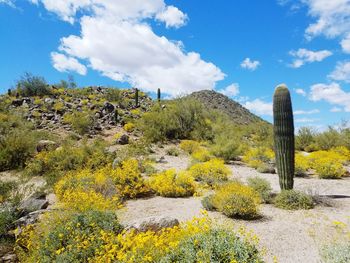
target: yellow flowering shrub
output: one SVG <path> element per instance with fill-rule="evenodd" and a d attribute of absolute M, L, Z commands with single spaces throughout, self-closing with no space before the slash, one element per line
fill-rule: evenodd
<path fill-rule="evenodd" d="M 307 157 L 309 158 L 311 167 L 315 170 L 319 177 L 325 179 L 334 179 L 341 178 L 346 172 L 346 171 L 343 166 L 347 159 L 347 157 L 342 155 L 340 152 L 334 151 L 330 150 L 332 151 L 317 151 L 312 153 Z"/>
<path fill-rule="evenodd" d="M 88 169 L 86 169 L 76 172 L 69 173 L 58 182 L 55 186 L 55 194 L 64 206 L 71 209 L 81 211 L 86 211 L 90 209 L 99 210 L 110 210 L 118 208 L 121 203 L 115 187 L 113 184 L 112 178 L 109 174 L 109 169 L 105 168 L 94 172 Z"/>
<path fill-rule="evenodd" d="M 138 161 L 135 159 L 129 159 L 124 161 L 115 169 L 110 169 L 110 173 L 113 181 L 116 186 L 117 191 L 119 195 L 122 199 L 130 199 L 149 194 L 150 190 L 145 183 L 141 173 Z"/>
<path fill-rule="evenodd" d="M 275 156 L 273 151 L 271 149 L 263 147 L 260 147 L 256 148 L 251 148 L 247 150 L 243 158 L 243 161 L 248 164 L 248 166 L 252 167 L 256 169 L 274 160 Z"/>
<path fill-rule="evenodd" d="M 225 166 L 224 161 L 220 159 L 212 159 L 212 160 L 202 163 L 198 163 L 192 166 L 189 170 L 190 174 L 197 180 L 202 181 L 210 185 L 215 185 L 213 184 L 219 183 L 223 181 L 227 181 L 230 174 L 230 170 L 229 168 Z"/>
<path fill-rule="evenodd" d="M 310 169 L 310 164 L 308 159 L 307 156 L 302 155 L 301 153 L 297 153 L 296 155 L 295 153 L 295 175 L 298 176 L 305 176 L 307 172 L 308 169 Z"/>
<path fill-rule="evenodd" d="M 229 217 L 248 218 L 248 219 L 257 217 L 259 212 L 258 206 L 262 201 L 260 195 L 252 188 L 248 186 L 242 184 L 238 182 L 232 182 L 223 185 L 217 188 L 215 193 L 210 199 L 211 204 L 213 208 L 221 212 Z"/>
<path fill-rule="evenodd" d="M 194 151 L 191 155 L 192 158 L 198 161 L 203 162 L 209 161 L 211 158 L 212 157 L 210 153 L 207 149 L 203 147 L 199 147 L 198 149 Z"/>
<path fill-rule="evenodd" d="M 342 156 L 342 159 L 346 161 L 350 161 L 350 151 L 347 147 L 343 146 L 337 146 L 339 147 L 335 147 L 330 150 L 332 152 L 337 153 Z"/>
<path fill-rule="evenodd" d="M 150 188 L 158 194 L 158 195 L 166 197 L 181 197 L 192 196 L 196 189 L 194 180 L 192 176 L 190 176 L 188 172 L 181 172 L 177 174 L 175 169 L 171 169 L 158 174 L 154 175 L 150 178 L 148 183 Z"/>
<path fill-rule="evenodd" d="M 200 149 L 201 147 L 199 142 L 191 140 L 182 140 L 180 144 L 180 148 L 184 151 L 190 154 L 191 154 Z"/>
<path fill-rule="evenodd" d="M 135 125 L 132 123 L 126 123 L 123 128 L 125 128 L 123 129 L 127 132 L 131 132 L 135 129 Z"/>

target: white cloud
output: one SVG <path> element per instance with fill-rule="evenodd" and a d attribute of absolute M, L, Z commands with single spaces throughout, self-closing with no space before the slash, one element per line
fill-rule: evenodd
<path fill-rule="evenodd" d="M 331 108 L 330 112 L 341 112 L 342 110 L 342 109 L 338 107 L 334 107 L 332 108 Z"/>
<path fill-rule="evenodd" d="M 300 88 L 296 89 L 295 88 L 295 92 L 300 95 L 305 96 L 307 95 L 305 91 L 306 90 L 304 90 Z"/>
<path fill-rule="evenodd" d="M 341 45 L 344 52 L 350 54 L 350 34 L 348 34 L 343 40 L 342 38 Z"/>
<path fill-rule="evenodd" d="M 345 61 L 347 62 L 338 62 L 335 69 L 329 76 L 329 78 L 334 79 L 332 80 L 344 81 L 348 83 L 350 83 L 350 61 Z"/>
<path fill-rule="evenodd" d="M 55 52 L 51 52 L 51 57 L 54 68 L 61 72 L 72 71 L 79 73 L 81 75 L 86 75 L 87 71 L 87 68 L 76 59 L 72 57 L 69 57 L 63 54 Z"/>
<path fill-rule="evenodd" d="M 187 15 L 185 14 L 177 8 L 173 6 L 169 6 L 165 8 L 165 10 L 160 13 L 159 12 L 156 16 L 156 19 L 160 21 L 165 22 L 167 28 L 169 27 L 173 27 L 178 28 L 186 24 L 186 23 L 188 19 Z"/>
<path fill-rule="evenodd" d="M 241 64 L 241 67 L 245 69 L 247 69 L 253 71 L 257 69 L 258 67 L 259 65 L 260 67 L 260 62 L 258 61 L 254 61 L 249 58 L 245 58 Z"/>
<path fill-rule="evenodd" d="M 335 105 L 339 107 L 342 107 L 346 112 L 350 112 L 350 93 L 343 90 L 338 83 L 333 83 L 326 85 L 328 84 L 321 84 L 323 83 L 313 85 L 311 88 L 310 95 L 310 99 L 313 101 L 325 101 L 333 105 Z"/>
<path fill-rule="evenodd" d="M 240 91 L 239 90 L 239 84 L 237 83 L 232 83 L 232 84 L 223 89 L 218 90 L 218 92 L 219 92 L 229 97 L 233 97 L 238 95 Z"/>
<path fill-rule="evenodd" d="M 312 123 L 318 121 L 319 119 L 304 118 L 298 118 L 300 119 L 295 119 L 295 123 Z"/>
<path fill-rule="evenodd" d="M 294 68 L 298 68 L 306 64 L 307 63 L 320 62 L 326 58 L 332 55 L 332 52 L 328 51 L 329 50 L 313 51 L 305 49 L 300 49 L 296 51 L 293 50 L 289 52 L 290 55 L 294 57 L 294 59 L 291 65 L 290 66 Z"/>
<path fill-rule="evenodd" d="M 245 107 L 249 110 L 260 115 L 268 115 L 272 116 L 272 103 L 266 102 L 263 101 L 259 99 L 254 99 L 256 100 L 245 102 L 244 107 Z"/>
<path fill-rule="evenodd" d="M 13 0 L 0 0 L 0 4 L 5 4 L 10 6 L 11 7 L 15 7 L 14 2 Z"/>
<path fill-rule="evenodd" d="M 314 109 L 312 110 L 307 111 L 303 110 L 298 110 L 294 111 L 294 115 L 309 115 L 313 114 L 320 113 L 320 110 L 316 109 Z"/>
<path fill-rule="evenodd" d="M 307 39 L 311 39 L 317 36 L 323 35 L 329 38 L 334 38 L 339 37 L 344 39 L 349 35 L 350 31 L 350 0 L 299 0 L 308 6 L 309 10 L 309 15 L 317 20 L 308 26 L 305 33 Z"/>
<path fill-rule="evenodd" d="M 147 91 L 155 91 L 159 88 L 165 93 L 174 96 L 205 89 L 213 89 L 218 81 L 222 80 L 225 76 L 220 69 L 212 63 L 202 60 L 199 54 L 194 52 L 185 52 L 182 43 L 170 40 L 163 36 L 158 36 L 152 29 L 147 19 L 161 20 L 168 26 L 178 27 L 185 22 L 185 16 L 181 11 L 165 4 L 163 0 L 75 0 L 58 1 L 50 0 L 40 0 L 49 11 L 56 13 L 63 20 L 70 22 L 79 21 L 81 28 L 81 35 L 71 35 L 61 39 L 60 52 L 69 57 L 81 60 L 80 63 L 88 63 L 89 67 L 114 80 L 118 81 L 127 82 L 134 86 Z M 79 11 L 86 11 L 84 17 L 79 17 Z"/>

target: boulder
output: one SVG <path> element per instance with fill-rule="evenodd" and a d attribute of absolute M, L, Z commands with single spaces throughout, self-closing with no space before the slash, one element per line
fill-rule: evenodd
<path fill-rule="evenodd" d="M 121 145 L 125 145 L 129 143 L 129 136 L 125 134 L 123 134 L 117 141 L 117 143 Z"/>
<path fill-rule="evenodd" d="M 19 207 L 19 211 L 24 215 L 30 214 L 31 212 L 45 209 L 48 207 L 49 203 L 46 199 L 41 199 L 30 197 L 22 201 L 22 202 Z"/>
<path fill-rule="evenodd" d="M 109 113 L 114 112 L 115 108 L 115 106 L 109 102 L 105 102 L 102 110 Z"/>
<path fill-rule="evenodd" d="M 59 145 L 56 142 L 48 140 L 40 140 L 37 145 L 36 150 L 37 148 L 37 152 L 39 152 L 53 150 L 57 149 Z"/>
<path fill-rule="evenodd" d="M 152 217 L 144 218 L 140 220 L 132 222 L 131 224 L 126 227 L 126 229 L 130 229 L 128 230 L 134 229 L 138 232 L 143 232 L 152 231 L 157 232 L 165 228 L 170 228 L 179 225 L 179 221 L 175 218 L 167 217 L 163 216 L 160 216 L 156 217 Z"/>

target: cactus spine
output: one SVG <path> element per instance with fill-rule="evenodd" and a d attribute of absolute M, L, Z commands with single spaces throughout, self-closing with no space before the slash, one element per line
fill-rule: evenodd
<path fill-rule="evenodd" d="M 275 152 L 277 168 L 281 190 L 286 190 L 293 189 L 293 185 L 295 158 L 294 131 L 294 127 L 292 105 L 290 94 L 288 89 L 285 84 L 277 86 L 274 94 L 273 101 L 274 130 L 274 136 Z"/>
<path fill-rule="evenodd" d="M 161 99 L 161 92 L 159 88 L 158 87 L 157 94 L 157 99 L 159 103 Z"/>
<path fill-rule="evenodd" d="M 135 92 L 135 104 L 137 108 L 139 105 L 139 91 L 136 87 Z"/>

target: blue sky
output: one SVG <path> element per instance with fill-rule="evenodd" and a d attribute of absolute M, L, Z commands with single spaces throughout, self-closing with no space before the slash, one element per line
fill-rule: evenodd
<path fill-rule="evenodd" d="M 184 1 L 168 0 L 60 0 L 0 0 L 0 28 L 1 42 L 0 92 L 6 92 L 25 71 L 45 77 L 48 82 L 54 83 L 72 74 L 79 86 L 94 85 L 105 85 L 121 87 L 135 86 L 152 93 L 159 88 L 170 97 L 202 89 L 214 88 L 240 102 L 249 109 L 271 122 L 271 102 L 275 85 L 285 82 L 291 90 L 295 113 L 296 126 L 313 126 L 320 129 L 349 119 L 350 105 L 350 0 L 217 0 L 188 0 Z"/>

